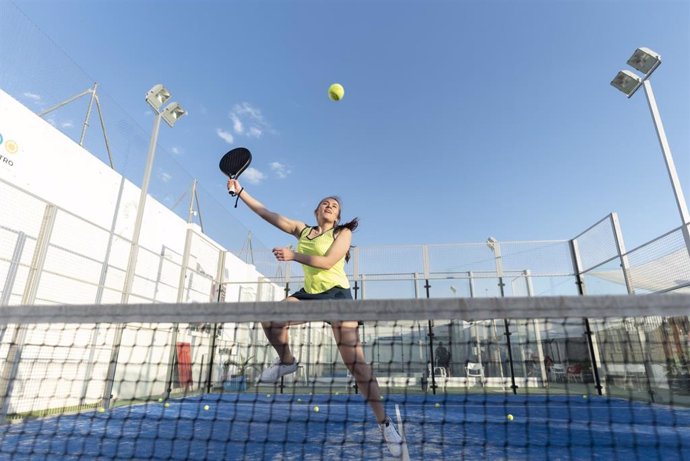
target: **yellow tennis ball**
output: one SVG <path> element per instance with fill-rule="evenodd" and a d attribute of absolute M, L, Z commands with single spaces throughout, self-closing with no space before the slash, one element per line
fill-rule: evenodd
<path fill-rule="evenodd" d="M 508 420 L 511 421 L 514 419 L 514 418 L 512 414 L 508 414 L 507 417 Z"/>
<path fill-rule="evenodd" d="M 440 403 L 436 402 L 438 403 L 435 403 L 435 407 L 438 408 L 440 407 Z"/>
<path fill-rule="evenodd" d="M 314 406 L 313 410 L 318 413 L 320 410 L 318 406 Z"/>
<path fill-rule="evenodd" d="M 330 99 L 334 101 L 338 101 L 342 99 L 344 96 L 344 92 L 345 92 L 344 88 L 341 84 L 337 83 L 333 83 L 329 88 L 328 91 L 328 95 Z"/>
<path fill-rule="evenodd" d="M 98 407 L 98 412 L 101 413 L 105 412 L 105 411 L 104 407 Z"/>
<path fill-rule="evenodd" d="M 158 400 L 159 403 L 162 403 L 163 401 L 162 397 L 161 399 L 160 397 Z"/>
<path fill-rule="evenodd" d="M 208 411 L 210 407 L 208 406 L 210 405 L 206 405 L 202 408 L 207 411 Z"/>
<path fill-rule="evenodd" d="M 164 407 L 167 408 L 170 406 L 169 402 L 165 402 Z"/>

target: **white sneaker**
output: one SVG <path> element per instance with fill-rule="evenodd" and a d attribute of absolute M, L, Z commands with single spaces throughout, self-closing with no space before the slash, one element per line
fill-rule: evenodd
<path fill-rule="evenodd" d="M 384 439 L 391 454 L 395 457 L 400 457 L 402 453 L 402 439 L 395 426 L 388 416 L 383 424 L 379 424 L 379 428 L 382 432 Z"/>
<path fill-rule="evenodd" d="M 288 374 L 293 373 L 298 369 L 298 363 L 296 359 L 292 364 L 282 364 L 279 357 L 276 358 L 271 366 L 263 371 L 257 380 L 257 383 L 275 383 L 283 376 Z"/>

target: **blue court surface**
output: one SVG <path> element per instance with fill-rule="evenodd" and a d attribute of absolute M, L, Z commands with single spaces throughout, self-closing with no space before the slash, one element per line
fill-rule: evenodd
<path fill-rule="evenodd" d="M 65 416 L 57 416 L 0 426 L 0 459 L 29 460 L 126 459 L 233 460 L 329 460 L 394 459 L 386 451 L 371 413 L 360 395 L 243 394 L 210 394 L 169 401 L 169 406 L 156 402 L 120 407 L 104 412 L 93 411 Z M 384 402 L 390 415 L 395 420 L 395 404 L 399 405 L 404 420 L 410 460 L 570 460 L 667 460 L 690 459 L 690 409 L 640 403 L 594 396 L 521 396 L 461 394 L 457 395 L 389 395 Z"/>

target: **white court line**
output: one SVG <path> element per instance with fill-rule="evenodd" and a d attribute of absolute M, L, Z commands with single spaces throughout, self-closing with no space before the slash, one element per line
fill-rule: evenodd
<path fill-rule="evenodd" d="M 401 448 L 402 452 L 402 461 L 410 461 L 408 449 L 402 420 L 400 411 L 398 403 L 395 407 L 396 411 L 398 426 L 402 440 Z"/>

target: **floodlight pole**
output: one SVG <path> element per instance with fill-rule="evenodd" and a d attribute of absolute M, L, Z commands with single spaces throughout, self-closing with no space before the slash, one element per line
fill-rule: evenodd
<path fill-rule="evenodd" d="M 141 189 L 134 229 L 132 237 L 129 258 L 121 300 L 121 304 L 127 304 L 132 290 L 139 248 L 139 240 L 143 219 L 144 210 L 146 202 L 156 147 L 161 120 L 161 112 L 157 112 L 154 121 L 153 130 L 148 151 L 144 177 Z"/>
<path fill-rule="evenodd" d="M 184 115 L 182 108 L 176 103 L 172 103 L 164 109 L 160 107 L 171 97 L 168 91 L 159 83 L 146 94 L 146 100 L 154 110 L 155 114 L 152 134 L 147 155 L 147 161 L 140 196 L 131 243 L 128 264 L 125 275 L 125 279 L 121 296 L 121 304 L 127 304 L 133 287 L 139 249 L 139 241 L 150 180 L 160 126 L 161 118 L 165 118 L 167 124 L 172 127 L 176 119 Z M 101 404 L 106 409 L 110 408 L 114 383 L 120 348 L 125 328 L 125 324 L 119 324 L 115 331 L 109 364 Z M 172 117 L 165 112 L 174 106 L 180 112 Z"/>
<path fill-rule="evenodd" d="M 676 202 L 682 222 L 682 232 L 686 248 L 690 257 L 690 232 L 689 228 L 690 222 L 690 214 L 688 211 L 687 205 L 674 163 L 670 148 L 658 109 L 650 81 L 646 78 L 643 83 L 644 88 L 651 114 L 654 122 L 655 128 L 665 162 L 667 170 L 672 186 Z"/>

